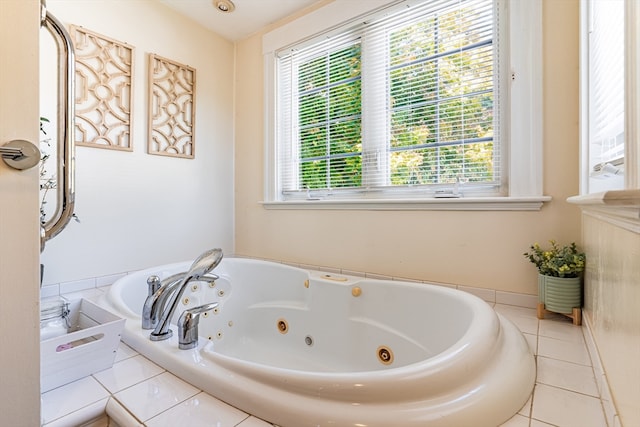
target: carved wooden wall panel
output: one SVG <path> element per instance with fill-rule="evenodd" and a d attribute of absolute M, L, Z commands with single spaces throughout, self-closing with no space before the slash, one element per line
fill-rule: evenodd
<path fill-rule="evenodd" d="M 70 26 L 76 52 L 76 101 L 75 134 L 77 145 L 119 150 L 132 151 L 132 108 L 134 48 L 123 43 L 80 27 Z"/>
<path fill-rule="evenodd" d="M 150 54 L 149 71 L 149 94 L 148 153 L 152 154 L 186 158 L 194 158 L 195 152 L 195 92 L 196 82 L 195 69 L 157 55 Z"/>

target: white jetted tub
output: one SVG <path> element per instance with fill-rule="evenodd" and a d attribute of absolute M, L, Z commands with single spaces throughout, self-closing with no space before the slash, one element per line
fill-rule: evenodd
<path fill-rule="evenodd" d="M 152 343 L 149 339 L 150 331 L 141 329 L 141 312 L 147 293 L 147 279 L 151 274 L 164 278 L 189 268 L 190 262 L 167 265 L 130 274 L 113 284 L 102 303 L 127 320 L 122 340 L 139 352 L 191 384 L 240 409 L 282 427 L 353 426 L 381 427 L 428 426 L 459 427 L 495 427 L 511 418 L 528 400 L 535 382 L 535 364 L 533 355 L 520 331 L 483 301 L 472 295 L 449 288 L 408 282 L 376 280 L 312 272 L 276 263 L 240 258 L 225 258 L 212 272 L 220 276 L 214 283 L 190 282 L 175 313 L 172 339 Z M 218 301 L 218 307 L 200 316 L 198 347 L 188 350 L 179 350 L 175 322 L 183 309 Z"/>

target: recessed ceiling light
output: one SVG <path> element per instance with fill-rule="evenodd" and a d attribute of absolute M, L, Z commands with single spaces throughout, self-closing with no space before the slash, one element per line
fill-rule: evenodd
<path fill-rule="evenodd" d="M 230 0 L 213 0 L 213 2 L 217 10 L 218 10 L 225 13 L 230 13 L 234 11 L 235 7 L 234 3 Z"/>

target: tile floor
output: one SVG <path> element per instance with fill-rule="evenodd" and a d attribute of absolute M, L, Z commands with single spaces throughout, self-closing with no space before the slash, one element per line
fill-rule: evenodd
<path fill-rule="evenodd" d="M 549 315 L 547 319 L 537 320 L 536 310 L 532 309 L 495 304 L 495 310 L 511 320 L 523 333 L 536 357 L 537 367 L 537 377 L 532 397 L 519 413 L 501 427 L 544 427 L 548 426 L 567 427 L 608 427 L 596 382 L 594 372 L 583 334 L 583 328 L 573 325 L 570 319 L 560 315 Z"/>
<path fill-rule="evenodd" d="M 43 419 L 46 427 L 73 425 L 74 411 L 103 411 L 108 404 L 127 408 L 124 412 L 133 416 L 131 425 L 155 427 L 182 425 L 193 427 L 214 425 L 221 427 L 271 427 L 271 425 L 223 403 L 186 383 L 145 358 L 121 342 L 113 368 L 43 394 Z M 538 321 L 534 309 L 495 304 L 496 311 L 513 321 L 524 334 L 536 356 L 538 370 L 536 383 L 532 397 L 518 413 L 501 427 L 618 427 L 607 423 L 582 328 L 572 325 L 570 319 L 559 316 Z"/>

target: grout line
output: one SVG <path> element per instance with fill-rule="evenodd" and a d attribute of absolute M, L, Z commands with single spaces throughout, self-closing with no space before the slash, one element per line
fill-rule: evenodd
<path fill-rule="evenodd" d="M 579 391 L 568 389 L 563 387 L 559 387 L 559 386 L 546 383 L 538 382 L 536 379 L 536 385 L 540 384 L 541 385 L 552 388 L 569 392 L 587 397 L 593 398 L 598 400 L 601 401 L 599 397 L 584 393 Z"/>
<path fill-rule="evenodd" d="M 248 420 L 251 416 L 252 415 L 248 414 L 246 415 L 248 416 L 235 425 L 235 427 L 241 426 L 241 424 Z"/>
<path fill-rule="evenodd" d="M 555 358 L 547 355 L 537 355 L 545 359 L 554 360 L 562 362 L 571 364 L 579 367 L 588 368 L 592 368 L 592 366 L 590 365 L 586 365 L 579 363 L 573 361 Z M 594 378 L 595 380 L 595 375 Z"/>
<path fill-rule="evenodd" d="M 529 426 L 531 423 L 532 418 L 533 420 L 533 408 L 537 383 L 537 381 L 534 385 L 531 396 L 531 403 L 529 409 L 529 416 L 528 414 L 529 422 Z M 536 370 L 537 368 L 537 356 L 536 358 Z M 537 370 L 536 372 L 536 380 L 537 378 Z"/>

